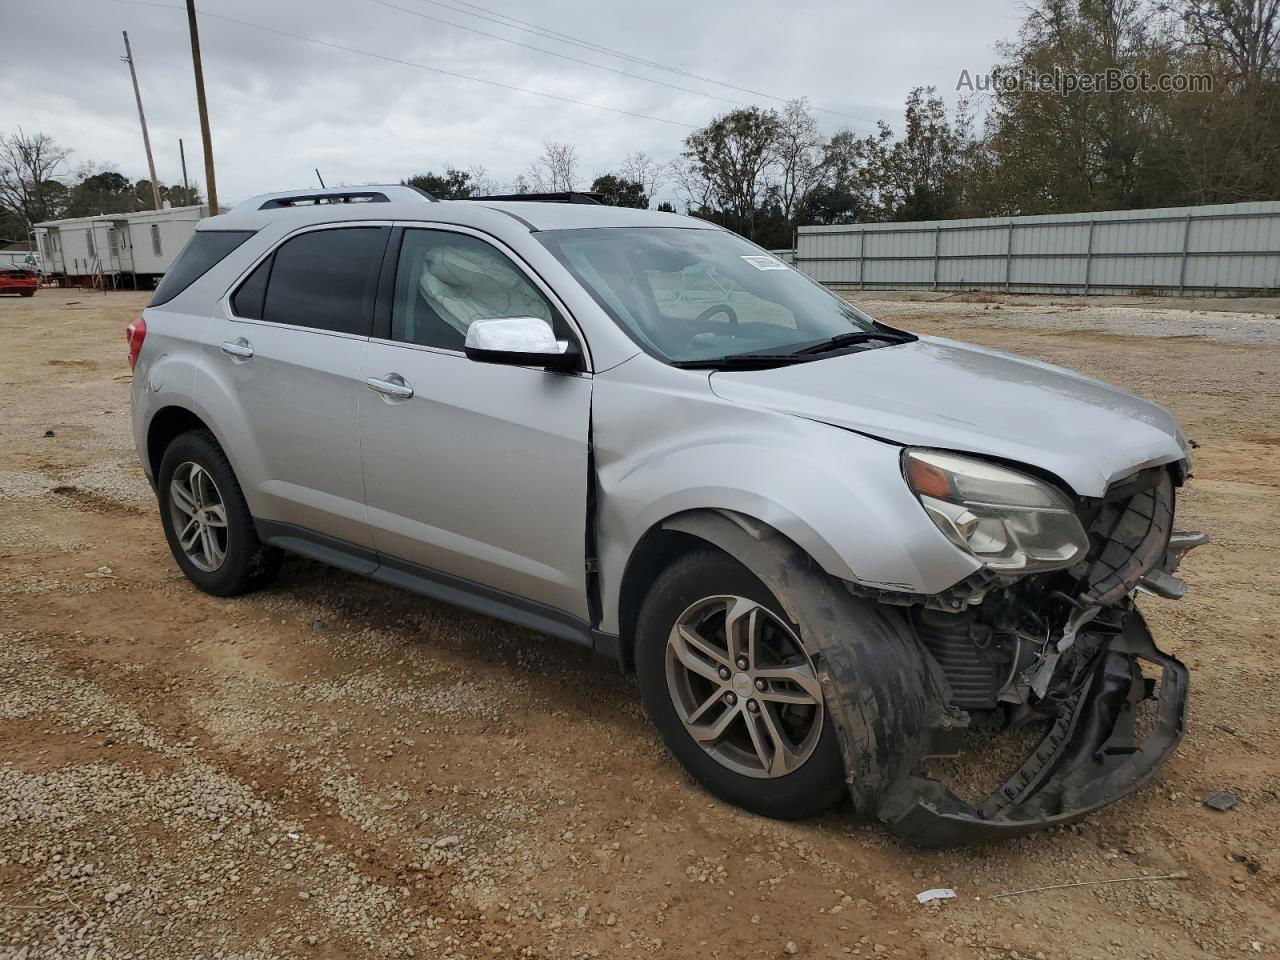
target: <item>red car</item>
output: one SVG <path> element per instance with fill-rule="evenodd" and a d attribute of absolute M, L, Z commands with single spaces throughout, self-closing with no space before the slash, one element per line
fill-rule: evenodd
<path fill-rule="evenodd" d="M 34 295 L 38 286 L 38 273 L 33 269 L 16 265 L 0 264 L 0 294 L 11 293 L 16 293 L 24 297 L 30 297 Z"/>

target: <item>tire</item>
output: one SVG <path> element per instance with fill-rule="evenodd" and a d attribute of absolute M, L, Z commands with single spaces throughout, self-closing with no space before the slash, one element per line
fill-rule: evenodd
<path fill-rule="evenodd" d="M 185 576 L 202 591 L 218 596 L 235 596 L 263 587 L 274 578 L 281 561 L 281 551 L 263 544 L 258 538 L 254 522 L 229 462 L 213 435 L 208 430 L 197 430 L 178 435 L 165 450 L 159 470 L 158 495 L 162 524 L 171 552 Z M 181 503 L 175 506 L 175 498 L 181 500 L 180 490 L 191 490 L 190 478 L 200 471 L 209 479 L 196 482 L 208 491 L 210 480 L 225 519 L 225 526 L 213 528 L 215 513 L 209 512 L 212 550 L 207 551 L 198 546 L 189 551 L 179 539 L 189 526 L 180 529 L 176 524 L 190 521 Z M 209 557 L 218 553 L 222 555 L 217 563 L 210 562 Z M 210 505 L 213 497 L 205 497 Z"/>
<path fill-rule="evenodd" d="M 805 819 L 826 811 L 847 794 L 842 756 L 834 727 L 817 688 L 818 704 L 808 723 L 807 753 L 799 764 L 783 774 L 762 769 L 749 774 L 739 769 L 753 762 L 749 750 L 743 753 L 729 740 L 709 749 L 695 739 L 681 714 L 698 714 L 687 705 L 702 699 L 703 693 L 712 692 L 704 703 L 711 703 L 718 690 L 729 690 L 692 672 L 688 674 L 702 688 L 688 701 L 689 688 L 681 682 L 683 663 L 669 642 L 677 623 L 695 611 L 712 608 L 731 597 L 725 607 L 744 599 L 763 608 L 777 618 L 768 628 L 775 638 L 783 636 L 782 627 L 792 631 L 788 643 L 800 644 L 798 628 L 788 621 L 777 599 L 748 569 L 727 555 L 707 548 L 682 556 L 657 578 L 642 605 L 637 619 L 635 656 L 636 670 L 646 712 L 669 750 L 692 777 L 717 798 L 757 814 L 785 820 Z M 729 738 L 746 739 L 748 724 L 761 722 L 760 709 L 769 710 L 773 729 L 778 729 L 778 710 L 808 710 L 764 702 L 765 694 L 750 693 L 750 684 L 738 687 L 739 673 L 733 673 L 731 684 L 748 692 L 734 701 L 743 705 L 737 717 L 729 721 Z M 709 709 L 728 713 L 723 697 Z M 744 714 L 752 699 L 757 700 L 754 717 Z M 711 749 L 734 755 L 729 761 L 712 754 Z M 714 612 L 703 623 L 714 623 L 721 614 Z M 798 656 L 809 663 L 802 647 Z"/>
<path fill-rule="evenodd" d="M 20 295 L 25 298 L 33 297 L 36 291 L 34 290 L 24 290 L 20 291 Z"/>

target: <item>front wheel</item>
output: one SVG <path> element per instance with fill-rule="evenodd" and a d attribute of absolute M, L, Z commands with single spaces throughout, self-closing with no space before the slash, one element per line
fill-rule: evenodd
<path fill-rule="evenodd" d="M 636 628 L 636 667 L 645 709 L 670 751 L 698 782 L 720 799 L 756 813 L 782 819 L 799 819 L 819 814 L 835 804 L 845 792 L 844 770 L 836 734 L 827 713 L 819 678 L 797 630 L 768 589 L 743 566 L 725 554 L 708 549 L 685 555 L 658 577 L 642 605 Z"/>

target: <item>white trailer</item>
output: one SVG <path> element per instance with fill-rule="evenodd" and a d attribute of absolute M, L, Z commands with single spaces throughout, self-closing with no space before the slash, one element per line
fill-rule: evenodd
<path fill-rule="evenodd" d="M 75 284 L 83 283 L 101 277 L 112 286 L 154 286 L 193 233 L 199 220 L 208 215 L 208 208 L 203 205 L 50 221 L 37 224 L 35 230 L 41 261 L 48 276 Z"/>

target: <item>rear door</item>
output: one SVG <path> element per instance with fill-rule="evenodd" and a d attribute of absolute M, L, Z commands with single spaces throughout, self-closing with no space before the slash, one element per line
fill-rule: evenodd
<path fill-rule="evenodd" d="M 390 227 L 377 225 L 322 226 L 292 235 L 256 266 L 235 289 L 205 335 L 206 360 L 229 385 L 241 407 L 246 436 L 229 438 L 240 459 L 249 459 L 237 473 L 254 488 L 246 491 L 257 519 L 288 525 L 274 535 L 326 536 L 369 549 L 372 545 L 365 517 L 358 419 L 363 383 L 359 371 L 370 333 L 377 276 Z"/>
<path fill-rule="evenodd" d="M 360 420 L 368 516 L 374 544 L 389 566 L 404 561 L 418 575 L 445 574 L 586 620 L 586 533 L 591 375 L 554 373 L 539 369 L 469 361 L 462 352 L 467 326 L 476 319 L 532 315 L 550 321 L 560 338 L 579 338 L 539 281 L 491 238 L 459 228 L 403 228 L 393 236 L 378 306 L 378 320 L 360 372 L 370 382 L 360 397 Z"/>

